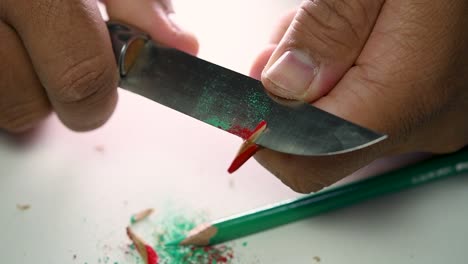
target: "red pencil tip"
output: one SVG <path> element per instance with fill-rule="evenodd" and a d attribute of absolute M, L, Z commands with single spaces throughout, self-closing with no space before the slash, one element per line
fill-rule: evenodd
<path fill-rule="evenodd" d="M 156 252 L 151 246 L 147 245 L 145 245 L 145 246 L 147 253 L 147 263 L 150 264 L 157 264 L 159 260 L 159 257 Z"/>
<path fill-rule="evenodd" d="M 243 152 L 239 153 L 236 157 L 232 162 L 228 170 L 229 173 L 232 173 L 236 171 L 248 160 L 259 150 L 259 146 L 254 143 L 252 143 L 254 144 L 246 148 Z"/>
<path fill-rule="evenodd" d="M 137 251 L 145 262 L 143 263 L 148 264 L 157 264 L 158 262 L 158 255 L 156 251 L 150 246 L 146 244 L 143 240 L 134 234 L 130 227 L 126 227 L 126 231 L 129 238 L 134 244 L 136 248 Z"/>
<path fill-rule="evenodd" d="M 237 155 L 233 161 L 228 169 L 228 173 L 232 173 L 236 171 L 257 152 L 260 148 L 260 146 L 254 143 L 255 140 L 266 128 L 267 123 L 265 121 L 261 121 L 257 126 L 251 133 L 247 139 L 243 142 Z"/>

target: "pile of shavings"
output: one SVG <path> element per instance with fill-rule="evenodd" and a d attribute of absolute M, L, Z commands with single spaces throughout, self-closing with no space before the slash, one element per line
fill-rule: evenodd
<path fill-rule="evenodd" d="M 228 264 L 232 263 L 234 256 L 233 249 L 229 246 L 224 244 L 213 246 L 196 247 L 194 246 L 166 246 L 167 243 L 185 237 L 189 232 L 200 224 L 206 222 L 206 217 L 203 213 L 193 214 L 189 218 L 178 210 L 168 210 L 163 213 L 158 213 L 149 221 L 138 221 L 138 225 L 145 225 L 146 229 L 149 225 L 152 230 L 150 237 L 146 240 L 146 244 L 151 246 L 157 252 L 158 258 L 158 264 Z M 147 263 L 137 254 L 133 254 L 135 257 L 135 263 Z M 134 253 L 136 249 L 134 245 L 129 248 Z"/>

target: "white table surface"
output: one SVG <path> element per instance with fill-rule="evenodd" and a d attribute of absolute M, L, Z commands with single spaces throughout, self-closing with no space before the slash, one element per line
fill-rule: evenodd
<path fill-rule="evenodd" d="M 126 263 L 121 246 L 128 242 L 124 230 L 131 214 L 147 207 L 161 208 L 170 201 L 183 207 L 207 211 L 212 219 L 240 212 L 273 202 L 297 196 L 254 161 L 250 161 L 234 175 L 228 175 L 226 170 L 242 140 L 202 123 L 129 93 L 121 91 L 118 107 L 110 122 L 100 129 L 89 133 L 75 133 L 64 128 L 53 115 L 39 130 L 20 140 L 0 135 L 0 263 L 97 263 L 99 258 L 109 257 L 109 263 Z M 316 263 L 315 256 L 320 257 L 322 263 L 336 264 L 387 263 L 467 263 L 468 251 L 468 178 L 463 176 L 377 199 L 242 239 L 248 242 L 248 247 L 233 245 L 237 257 L 233 263 Z M 246 74 L 255 55 L 267 42 L 272 27 L 283 12 L 297 5 L 299 1 L 280 1 L 254 0 L 250 1 L 176 0 L 175 5 L 181 21 L 189 25 L 199 37 L 201 44 L 201 57 Z M 356 177 L 381 169 L 388 164 L 381 162 Z M 16 208 L 16 204 L 31 204 L 30 210 L 21 211 Z"/>

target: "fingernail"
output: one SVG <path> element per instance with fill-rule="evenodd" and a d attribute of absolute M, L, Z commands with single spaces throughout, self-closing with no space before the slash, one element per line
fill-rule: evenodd
<path fill-rule="evenodd" d="M 273 87 L 268 87 L 270 91 L 279 96 L 290 99 L 303 99 L 318 72 L 318 66 L 306 53 L 296 50 L 286 51 L 265 73 L 265 77 L 273 84 Z"/>

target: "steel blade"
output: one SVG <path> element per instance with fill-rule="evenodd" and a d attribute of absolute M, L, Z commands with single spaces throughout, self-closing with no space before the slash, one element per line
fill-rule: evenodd
<path fill-rule="evenodd" d="M 263 147 L 285 153 L 308 156 L 337 154 L 351 151 L 368 146 L 384 139 L 386 136 L 359 126 L 305 103 L 288 101 L 276 97 L 267 93 L 261 83 L 257 80 L 211 63 L 177 50 L 160 46 L 150 41 L 146 41 L 143 48 L 139 49 L 130 69 L 120 80 L 120 87 L 140 95 L 235 135 L 245 138 L 256 125 L 263 120 L 267 121 L 267 129 L 255 142 Z M 114 44 L 114 51 L 118 57 L 121 51 Z M 132 39 L 129 33 L 120 38 L 126 40 Z"/>

